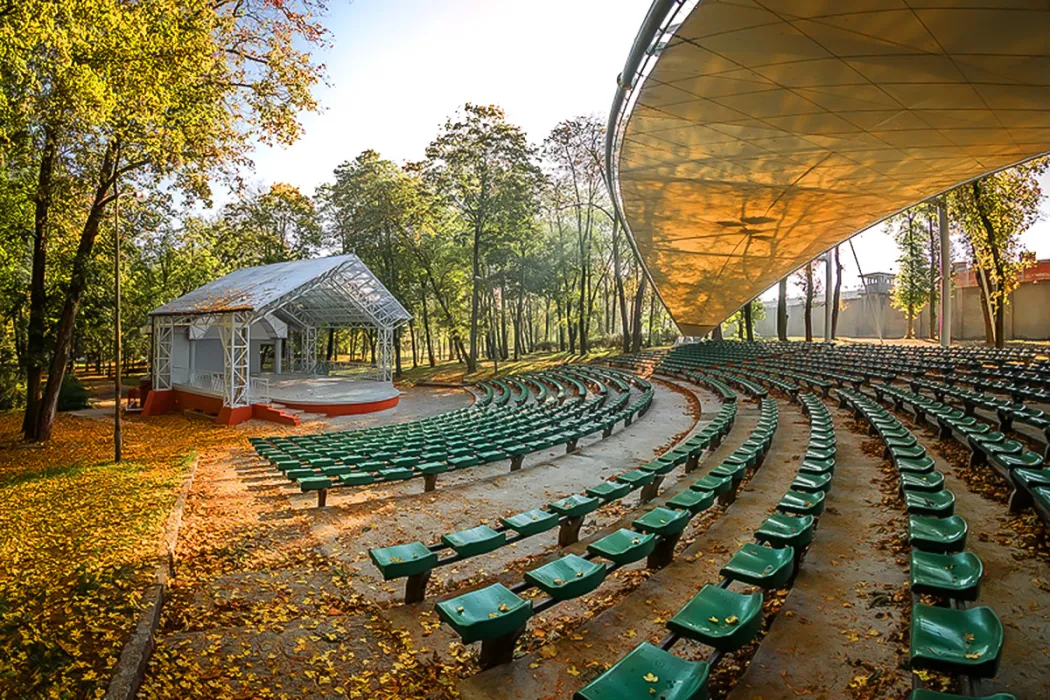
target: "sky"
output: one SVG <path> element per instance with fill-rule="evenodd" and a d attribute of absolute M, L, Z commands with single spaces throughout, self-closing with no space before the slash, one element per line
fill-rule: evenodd
<path fill-rule="evenodd" d="M 255 171 L 247 180 L 264 188 L 275 182 L 288 182 L 308 194 L 331 177 L 334 167 L 369 148 L 396 162 L 419 160 L 442 123 L 466 102 L 501 105 L 510 121 L 520 126 L 538 144 L 560 120 L 582 115 L 608 116 L 616 81 L 650 2 L 644 0 L 400 0 L 332 0 L 324 24 L 330 29 L 332 46 L 316 54 L 327 67 L 327 84 L 316 91 L 323 111 L 303 116 L 304 136 L 290 147 L 260 148 L 254 154 Z M 896 270 L 897 249 L 880 227 L 857 235 L 852 241 L 864 272 Z M 1023 241 L 1039 258 L 1050 258 L 1050 206 L 1046 204 L 1043 219 L 1024 235 Z M 860 286 L 854 258 L 847 246 L 842 249 L 844 288 Z M 1050 174 L 1044 178 L 1044 191 L 1050 192 Z"/>

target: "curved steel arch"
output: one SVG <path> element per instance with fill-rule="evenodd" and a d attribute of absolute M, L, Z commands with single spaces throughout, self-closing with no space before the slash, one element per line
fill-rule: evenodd
<path fill-rule="evenodd" d="M 613 106 L 607 144 L 614 201 L 657 290 L 684 334 L 701 336 L 753 297 L 815 256 L 895 213 L 967 181 L 1050 152 L 1050 6 L 1040 0 L 860 0 L 702 0 L 695 4 L 656 0 L 636 41 Z"/>

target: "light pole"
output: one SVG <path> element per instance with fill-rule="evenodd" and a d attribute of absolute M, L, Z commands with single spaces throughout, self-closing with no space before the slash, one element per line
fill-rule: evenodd
<path fill-rule="evenodd" d="M 120 207 L 119 175 L 114 178 L 114 292 L 115 296 L 114 319 L 114 380 L 115 396 L 114 419 L 114 461 L 119 463 L 122 459 L 122 423 L 121 419 L 122 381 L 121 299 L 121 266 Z M 136 201 L 141 201 L 145 198 L 142 193 L 132 190 L 131 194 Z"/>

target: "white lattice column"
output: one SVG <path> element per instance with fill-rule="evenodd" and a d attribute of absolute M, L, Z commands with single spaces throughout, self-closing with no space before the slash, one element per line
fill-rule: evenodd
<path fill-rule="evenodd" d="M 172 386 L 172 361 L 174 330 L 174 324 L 172 318 L 165 316 L 153 317 L 154 354 L 152 372 L 152 384 L 154 390 L 170 390 Z"/>
<path fill-rule="evenodd" d="M 394 332 L 392 328 L 381 328 L 377 328 L 377 343 L 376 366 L 377 379 L 380 381 L 392 381 L 393 355 L 393 338 Z"/>
<path fill-rule="evenodd" d="M 247 406 L 250 402 L 249 379 L 250 318 L 244 313 L 224 314 L 218 325 L 220 338 L 223 348 L 224 361 L 223 374 L 223 395 L 225 405 L 231 407 Z"/>
<path fill-rule="evenodd" d="M 302 339 L 303 363 L 304 371 L 309 374 L 315 373 L 317 369 L 317 360 L 316 347 L 317 329 L 312 326 L 308 326 L 303 329 L 301 337 Z"/>

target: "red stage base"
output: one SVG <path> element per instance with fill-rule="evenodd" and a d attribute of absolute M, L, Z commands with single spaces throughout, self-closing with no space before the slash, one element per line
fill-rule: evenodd
<path fill-rule="evenodd" d="M 297 409 L 305 412 L 325 414 L 330 417 L 371 413 L 395 407 L 399 403 L 400 395 L 380 400 L 342 403 L 311 403 L 280 401 L 277 406 L 261 404 L 232 408 L 223 405 L 221 397 L 189 391 L 183 388 L 167 390 L 153 390 L 148 393 L 142 411 L 143 416 L 152 416 L 181 411 L 192 410 L 215 416 L 217 424 L 230 426 L 239 424 L 253 418 L 288 425 L 300 425 L 300 420 L 296 414 L 287 412 L 283 409 Z"/>

